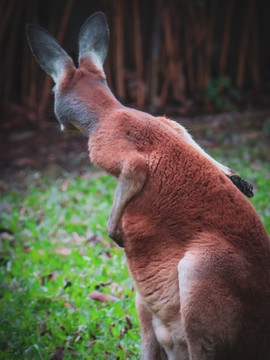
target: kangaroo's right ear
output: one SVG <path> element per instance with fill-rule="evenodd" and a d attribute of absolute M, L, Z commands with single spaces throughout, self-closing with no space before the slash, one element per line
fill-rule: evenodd
<path fill-rule="evenodd" d="M 90 56 L 93 61 L 100 67 L 102 68 L 108 50 L 109 36 L 109 31 L 105 15 L 101 12 L 96 12 L 88 18 L 82 26 L 79 35 L 79 62 L 84 57 Z"/>
<path fill-rule="evenodd" d="M 26 32 L 29 44 L 32 52 L 41 68 L 51 76 L 55 82 L 56 82 L 63 73 L 70 65 L 74 66 L 72 60 L 62 48 L 57 41 L 50 32 L 38 25 L 30 24 L 26 26 Z"/>

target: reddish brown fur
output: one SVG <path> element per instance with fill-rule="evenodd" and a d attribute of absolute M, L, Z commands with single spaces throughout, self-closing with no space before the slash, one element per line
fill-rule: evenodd
<path fill-rule="evenodd" d="M 116 177 L 120 175 L 123 162 L 128 161 L 135 167 L 134 172 L 147 171 L 147 180 L 142 192 L 128 203 L 123 214 L 121 224 L 123 240 L 129 268 L 138 290 L 148 308 L 163 320 L 165 324 L 169 324 L 181 310 L 179 297 L 174 296 L 179 291 L 177 265 L 187 251 L 200 248 L 213 259 L 203 278 L 196 282 L 198 296 L 194 300 L 193 317 L 196 312 L 208 308 L 203 295 L 212 290 L 210 284 L 220 283 L 219 289 L 211 301 L 220 304 L 233 293 L 237 292 L 237 296 L 230 300 L 240 313 L 235 318 L 244 318 L 232 338 L 232 350 L 228 353 L 231 359 L 267 359 L 270 350 L 263 349 L 261 358 L 258 351 L 264 344 L 258 344 L 257 333 L 262 332 L 258 337 L 269 339 L 269 323 L 270 291 L 264 287 L 269 285 L 269 269 L 270 249 L 267 234 L 258 216 L 249 202 L 232 184 L 230 180 L 195 150 L 189 147 L 166 126 L 147 114 L 125 109 L 107 113 L 99 118 L 99 127 L 96 133 L 89 141 L 90 160 Z M 214 309 L 206 311 L 205 317 L 214 321 Z M 163 311 L 165 306 L 159 307 L 160 298 L 167 306 L 165 315 Z M 251 303 L 245 309 L 245 301 L 249 295 Z M 246 337 L 242 336 L 245 327 L 250 328 Z M 224 316 L 229 316 L 230 308 Z M 258 322 L 254 323 L 254 316 Z"/>
<path fill-rule="evenodd" d="M 202 249 L 202 258 L 206 253 L 206 259 L 211 258 L 211 264 L 202 264 L 199 271 L 206 273 L 196 281 L 197 293 L 194 306 L 190 306 L 193 315 L 206 309 L 206 317 L 216 322 L 214 308 L 207 311 L 207 293 L 211 292 L 213 284 L 218 284 L 218 290 L 210 301 L 226 308 L 226 302 L 232 302 L 233 306 L 224 311 L 224 319 L 237 310 L 235 322 L 240 323 L 231 335 L 232 350 L 225 352 L 225 358 L 236 359 L 267 359 L 270 353 L 263 342 L 269 341 L 270 303 L 269 279 L 270 253 L 269 239 L 259 218 L 249 201 L 235 188 L 227 177 L 193 148 L 189 147 L 166 126 L 147 114 L 128 109 L 114 111 L 100 118 L 98 132 L 89 140 L 89 150 L 92 161 L 116 177 L 120 175 L 123 162 L 130 161 L 136 172 L 143 171 L 147 172 L 147 180 L 140 194 L 130 201 L 126 207 L 121 221 L 122 235 L 129 268 L 138 290 L 148 308 L 167 324 L 171 322 L 179 311 L 184 319 L 186 315 L 181 312 L 179 297 L 174 296 L 179 291 L 177 265 L 187 251 Z M 164 304 L 159 307 L 160 298 Z M 216 359 L 222 359 L 221 352 Z"/>
<path fill-rule="evenodd" d="M 191 145 L 184 129 L 164 117 L 156 118 L 146 113 L 123 107 L 113 96 L 107 86 L 103 70 L 93 60 L 92 56 L 82 56 L 79 69 L 67 67 L 56 85 L 56 108 L 61 122 L 70 123 L 89 133 L 89 151 L 92 162 L 119 179 L 108 227 L 111 237 L 124 245 L 129 269 L 137 289 L 136 303 L 143 337 L 142 359 L 197 360 L 266 360 L 270 359 L 270 243 L 264 226 L 250 203 L 215 164 L 195 147 Z M 59 68 L 53 69 L 53 74 L 57 80 Z M 89 110 L 89 120 L 84 120 Z M 103 20 L 97 15 L 97 21 Z"/>
<path fill-rule="evenodd" d="M 170 324 L 180 312 L 184 326 L 190 316 L 197 316 L 205 311 L 203 321 L 213 328 L 217 321 L 214 308 L 207 306 L 210 298 L 212 303 L 225 308 L 224 315 L 225 319 L 236 310 L 235 319 L 226 327 L 232 327 L 237 323 L 237 329 L 227 330 L 222 343 L 228 341 L 232 348 L 224 354 L 226 359 L 267 359 L 269 352 L 264 344 L 258 341 L 269 341 L 269 309 L 270 305 L 269 278 L 270 249 L 268 236 L 258 216 L 250 203 L 229 180 L 224 174 L 171 130 L 165 118 L 155 118 L 145 113 L 121 107 L 104 86 L 96 80 L 98 76 L 86 72 L 83 65 L 74 77 L 72 84 L 68 84 L 80 94 L 82 100 L 95 105 L 98 115 L 98 127 L 89 141 L 89 152 L 92 161 L 113 176 L 145 176 L 147 180 L 141 192 L 127 204 L 121 219 L 121 235 L 125 248 L 129 268 L 145 307 L 145 312 L 150 311 L 160 318 L 165 324 Z M 196 295 L 184 313 L 180 306 L 177 265 L 186 252 L 200 249 L 202 262 L 200 269 L 201 274 L 196 281 Z M 186 337 L 192 339 L 194 329 L 186 324 Z M 218 353 L 217 359 L 222 359 L 222 353 Z M 149 327 L 142 317 L 143 326 Z M 218 291 L 213 291 L 213 283 L 217 287 Z"/>

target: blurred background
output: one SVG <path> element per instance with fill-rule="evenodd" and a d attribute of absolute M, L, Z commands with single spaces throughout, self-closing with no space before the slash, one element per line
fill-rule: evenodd
<path fill-rule="evenodd" d="M 0 0 L 0 238 L 0 359 L 35 359 L 66 360 L 79 359 L 138 360 L 140 350 L 140 331 L 134 303 L 135 289 L 129 276 L 123 250 L 107 237 L 107 222 L 116 186 L 115 179 L 89 164 L 86 136 L 61 133 L 53 111 L 52 81 L 37 64 L 29 49 L 25 34 L 25 24 L 30 23 L 38 24 L 50 30 L 77 64 L 77 39 L 81 25 L 94 11 L 102 11 L 106 14 L 111 36 L 105 67 L 108 83 L 116 97 L 125 104 L 158 115 L 165 115 L 184 125 L 198 142 L 216 159 L 253 184 L 255 194 L 251 201 L 270 234 L 270 56 L 268 0 L 6 0 Z"/>
<path fill-rule="evenodd" d="M 45 2 L 40 0 L 0 0 L 0 11 L 2 15 L 0 31 L 1 53 L 1 104 L 4 110 L 21 110 L 23 114 L 33 120 L 51 116 L 51 85 L 47 78 L 37 65 L 30 53 L 24 31 L 26 23 L 36 23 L 48 29 L 54 35 L 76 62 L 77 58 L 77 38 L 80 27 L 89 15 L 96 11 L 101 10 L 107 15 L 111 35 L 110 48 L 105 67 L 109 85 L 120 100 L 131 105 L 154 112 L 167 110 L 182 114 L 191 114 L 204 111 L 208 112 L 241 109 L 251 105 L 264 107 L 269 105 L 270 69 L 270 46 L 268 36 L 269 21 L 265 1 L 245 0 L 134 0 L 130 1 L 94 0 L 49 0 Z"/>
<path fill-rule="evenodd" d="M 89 15 L 96 11 L 103 11 L 106 15 L 109 25 L 111 37 L 109 51 L 105 64 L 108 83 L 116 97 L 125 104 L 156 114 L 166 114 L 187 125 L 192 130 L 197 116 L 208 115 L 207 119 L 199 119 L 199 123 L 211 128 L 222 124 L 237 122 L 237 128 L 232 128 L 231 132 L 241 131 L 241 123 L 256 130 L 260 129 L 270 133 L 269 109 L 270 105 L 270 43 L 268 39 L 269 20 L 265 1 L 245 0 L 114 0 L 75 0 L 49 0 L 45 2 L 40 0 L 0 0 L 1 23 L 0 28 L 0 72 L 1 112 L 0 123 L 2 136 L 0 148 L 6 157 L 0 161 L 3 167 L 18 166 L 38 166 L 37 154 L 48 139 L 47 131 L 50 123 L 55 121 L 53 109 L 52 81 L 38 66 L 30 52 L 25 33 L 25 24 L 34 22 L 48 29 L 77 63 L 77 39 L 80 27 Z M 13 155 L 7 149 L 14 147 L 13 141 L 22 148 Z M 18 152 L 26 154 L 29 148 L 31 154 L 19 160 Z M 225 117 L 209 116 L 218 113 L 226 113 Z M 205 132 L 202 137 L 207 145 L 212 145 L 207 140 Z M 16 133 L 21 126 L 27 131 Z M 31 136 L 30 131 L 35 130 L 35 139 Z M 249 137 L 257 138 L 254 131 Z M 70 140 L 76 146 L 75 137 Z M 54 154 L 46 154 L 50 156 L 54 162 Z M 37 131 L 43 128 L 43 135 Z M 57 134 L 58 139 L 65 139 Z M 244 114 L 248 112 L 248 120 Z"/>

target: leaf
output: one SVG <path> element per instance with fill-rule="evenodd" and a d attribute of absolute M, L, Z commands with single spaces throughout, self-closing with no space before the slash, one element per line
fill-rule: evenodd
<path fill-rule="evenodd" d="M 69 248 L 61 246 L 55 248 L 55 252 L 58 254 L 65 255 L 70 255 L 72 252 L 73 251 Z"/>
<path fill-rule="evenodd" d="M 261 164 L 259 163 L 254 162 L 250 164 L 250 167 L 255 170 L 259 170 L 261 168 Z"/>
<path fill-rule="evenodd" d="M 55 272 L 51 272 L 48 276 L 48 279 L 55 280 L 57 278 L 57 274 Z"/>
<path fill-rule="evenodd" d="M 73 334 L 78 334 L 76 335 L 80 334 L 80 333 L 85 331 L 85 325 L 79 325 L 77 329 Z"/>
<path fill-rule="evenodd" d="M 65 349 L 62 345 L 61 347 L 57 347 L 56 350 L 55 354 L 51 357 L 50 356 L 50 360 L 62 360 L 64 357 L 65 353 Z"/>
<path fill-rule="evenodd" d="M 89 236 L 88 237 L 86 241 L 86 243 L 90 243 L 91 247 L 95 247 L 100 241 L 97 235 L 96 234 L 92 234 Z"/>
<path fill-rule="evenodd" d="M 60 190 L 64 192 L 68 189 L 71 179 L 69 178 L 68 178 L 64 180 L 60 186 Z"/>
<path fill-rule="evenodd" d="M 128 327 L 128 329 L 132 329 L 133 327 L 133 326 L 130 319 L 126 314 L 125 317 Z"/>
<path fill-rule="evenodd" d="M 42 222 L 45 217 L 45 215 L 44 211 L 41 211 L 41 212 L 37 218 L 35 220 L 36 223 L 39 224 Z"/>
<path fill-rule="evenodd" d="M 52 272 L 47 275 L 41 277 L 41 281 L 42 285 L 46 284 L 48 280 L 56 280 L 57 276 L 58 275 L 54 272 Z"/>
<path fill-rule="evenodd" d="M 29 252 L 31 248 L 29 245 L 24 245 L 23 247 L 22 245 L 22 250 L 25 252 Z"/>
<path fill-rule="evenodd" d="M 14 236 L 12 231 L 8 229 L 0 228 L 0 240 L 5 240 L 14 241 Z"/>
<path fill-rule="evenodd" d="M 106 250 L 105 253 L 108 258 L 112 258 L 112 255 L 110 251 L 108 250 Z"/>
<path fill-rule="evenodd" d="M 97 339 L 95 334 L 94 334 L 90 331 L 89 330 L 90 338 L 91 336 L 92 340 L 96 340 Z"/>
<path fill-rule="evenodd" d="M 65 290 L 67 288 L 72 286 L 72 283 L 69 281 L 67 281 L 63 289 Z"/>
<path fill-rule="evenodd" d="M 98 286 L 103 287 L 105 287 L 112 284 L 112 282 L 110 281 L 106 281 L 108 282 L 100 282 Z"/>
<path fill-rule="evenodd" d="M 81 339 L 81 335 L 78 335 L 75 340 L 74 343 L 76 343 Z"/>
<path fill-rule="evenodd" d="M 94 300 L 96 300 L 102 302 L 109 302 L 107 301 L 116 302 L 120 300 L 114 296 L 109 294 L 103 293 L 97 291 L 93 291 L 87 296 L 90 298 Z"/>

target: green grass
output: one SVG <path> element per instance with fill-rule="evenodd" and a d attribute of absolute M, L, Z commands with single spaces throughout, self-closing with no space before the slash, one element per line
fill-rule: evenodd
<path fill-rule="evenodd" d="M 25 193 L 7 192 L 2 196 L 2 221 L 1 228 L 9 230 L 9 234 L 2 233 L 0 262 L 1 303 L 0 315 L 1 323 L 0 336 L 1 342 L 0 359 L 49 359 L 58 350 L 65 348 L 65 359 L 136 359 L 139 351 L 139 328 L 134 303 L 134 287 L 127 271 L 124 253 L 109 240 L 106 234 L 106 224 L 115 187 L 115 180 L 108 176 L 79 178 L 75 177 L 61 178 L 53 181 L 45 178 L 27 189 Z M 105 293 L 109 293 L 119 298 L 118 302 L 101 303 L 88 297 L 91 292 L 96 290 Z M 57 250 L 60 246 L 72 250 L 70 255 L 63 254 Z M 30 185 L 35 180 L 29 175 L 27 181 Z"/>
<path fill-rule="evenodd" d="M 64 359 L 139 359 L 140 334 L 134 301 L 134 285 L 128 274 L 124 252 L 109 239 L 105 231 L 116 183 L 110 176 L 97 174 L 92 176 L 79 177 L 75 175 L 66 175 L 56 178 L 49 177 L 44 173 L 40 178 L 30 172 L 25 177 L 17 180 L 24 182 L 24 190 L 6 189 L 1 198 L 0 279 L 0 359 L 49 359 L 55 354 Z M 229 165 L 244 178 L 255 184 L 255 196 L 252 200 L 270 234 L 270 206 L 269 191 L 270 187 L 269 166 L 262 162 L 257 162 L 250 167 L 252 160 L 244 149 L 233 156 L 232 151 L 215 153 L 215 157 L 225 163 L 228 156 L 231 160 Z M 119 302 L 100 302 L 90 299 L 89 294 L 93 291 L 111 294 L 118 298 Z M 69 250 L 70 254 L 64 255 Z"/>

